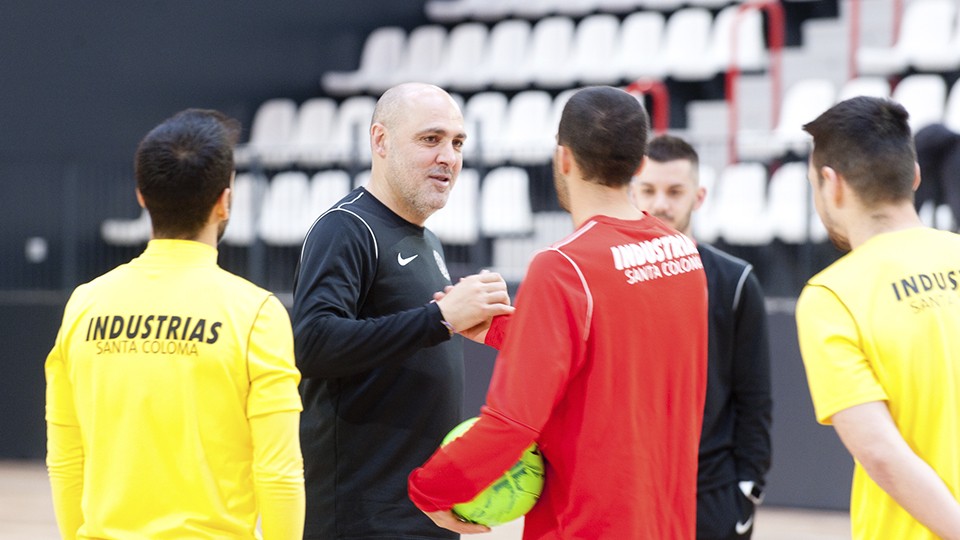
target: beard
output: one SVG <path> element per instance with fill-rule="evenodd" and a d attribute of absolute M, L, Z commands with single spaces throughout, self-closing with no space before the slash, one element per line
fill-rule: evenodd
<path fill-rule="evenodd" d="M 838 232 L 834 229 L 827 226 L 828 236 L 832 244 L 840 251 L 847 252 L 851 250 L 851 245 L 848 238 L 844 236 Z"/>
<path fill-rule="evenodd" d="M 559 205 L 565 212 L 570 212 L 569 194 L 566 177 L 561 173 L 556 163 L 554 161 L 553 172 L 555 190 L 557 194 Z"/>

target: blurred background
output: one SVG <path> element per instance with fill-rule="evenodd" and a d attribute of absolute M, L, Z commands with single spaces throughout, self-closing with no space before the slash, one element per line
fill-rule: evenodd
<path fill-rule="evenodd" d="M 960 130 L 960 35 L 957 0 L 460 0 L 235 2 L 226 0 L 63 3 L 41 0 L 6 5 L 0 18 L 0 180 L 5 191 L 0 218 L 0 366 L 0 460 L 38 460 L 44 456 L 43 363 L 58 328 L 62 308 L 72 288 L 138 255 L 149 237 L 149 222 L 135 202 L 132 160 L 137 143 L 157 123 L 186 107 L 216 108 L 242 121 L 245 141 L 238 149 L 234 216 L 220 250 L 220 265 L 273 291 L 288 304 L 301 240 L 315 217 L 368 175 L 367 129 L 375 100 L 388 87 L 407 80 L 433 82 L 449 90 L 462 105 L 469 136 L 462 175 L 448 205 L 427 223 L 442 239 L 453 278 L 487 267 L 502 272 L 515 288 L 533 251 L 567 235 L 573 226 L 555 202 L 550 163 L 558 115 L 571 91 L 588 84 L 624 86 L 646 104 L 655 131 L 685 136 L 701 154 L 701 180 L 709 187 L 708 202 L 695 216 L 694 236 L 752 262 L 768 297 L 773 358 L 774 460 L 766 497 L 769 504 L 800 508 L 846 509 L 852 464 L 832 430 L 815 424 L 798 349 L 793 314 L 796 297 L 808 277 L 839 257 L 813 213 L 805 174 L 809 141 L 799 127 L 839 100 L 860 94 L 891 96 L 907 106 L 915 132 L 931 124 Z M 468 412 L 479 409 L 492 370 L 493 352 L 468 342 Z M 932 226 L 955 230 L 955 212 L 936 191 L 918 202 L 923 219 Z"/>

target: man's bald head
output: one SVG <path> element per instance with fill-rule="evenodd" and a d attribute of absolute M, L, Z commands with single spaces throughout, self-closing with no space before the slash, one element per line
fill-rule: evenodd
<path fill-rule="evenodd" d="M 410 82 L 397 85 L 384 92 L 377 102 L 372 119 L 372 124 L 380 123 L 388 128 L 394 127 L 400 117 L 408 113 L 411 104 L 426 101 L 440 99 L 449 100 L 451 104 L 459 110 L 459 107 L 450 95 L 444 90 L 434 85 L 423 83 Z"/>

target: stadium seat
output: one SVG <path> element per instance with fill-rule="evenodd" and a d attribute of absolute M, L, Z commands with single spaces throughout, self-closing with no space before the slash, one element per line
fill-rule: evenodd
<path fill-rule="evenodd" d="M 960 133 L 960 79 L 952 85 L 950 90 L 945 107 L 943 118 L 943 122 L 946 127 L 956 132 Z"/>
<path fill-rule="evenodd" d="M 674 12 L 666 22 L 664 43 L 662 52 L 668 75 L 679 81 L 701 81 L 712 77 L 717 72 L 709 50 L 711 33 L 713 26 L 713 17 L 709 11 L 703 8 L 695 8 L 687 7 Z"/>
<path fill-rule="evenodd" d="M 438 86 L 464 92 L 477 92 L 485 88 L 489 83 L 488 75 L 482 67 L 487 55 L 488 47 L 488 29 L 484 24 L 473 22 L 459 24 L 450 31 L 447 41 L 447 45 L 434 78 Z"/>
<path fill-rule="evenodd" d="M 726 242 L 736 245 L 761 245 L 769 243 L 772 239 L 772 229 L 769 222 L 766 197 L 767 183 L 766 167 L 762 164 L 754 162 L 743 162 L 725 166 L 719 179 L 720 186 L 715 210 L 720 230 L 720 235 Z"/>
<path fill-rule="evenodd" d="M 835 103 L 836 89 L 830 79 L 802 79 L 788 88 L 781 103 L 778 122 L 772 131 L 759 130 L 741 130 L 738 134 L 737 152 L 740 159 L 748 160 L 763 161 L 778 157 L 789 151 L 805 153 L 810 140 L 808 134 L 801 129 L 804 124 L 814 119 Z"/>
<path fill-rule="evenodd" d="M 333 163 L 329 151 L 330 138 L 335 125 L 338 105 L 332 98 L 318 97 L 307 100 L 300 106 L 295 131 L 291 145 L 291 151 L 296 162 L 302 167 L 320 167 Z"/>
<path fill-rule="evenodd" d="M 266 101 L 259 106 L 253 119 L 248 142 L 237 146 L 234 153 L 235 164 L 239 169 L 258 165 L 264 167 L 281 167 L 289 164 L 291 159 L 290 146 L 295 132 L 298 112 L 297 104 L 293 100 L 284 98 L 274 98 Z"/>
<path fill-rule="evenodd" d="M 609 14 L 591 15 L 584 19 L 577 25 L 568 69 L 570 82 L 577 81 L 582 84 L 588 84 L 611 85 L 619 83 L 621 78 L 615 62 L 597 60 L 602 59 L 606 60 L 615 58 L 620 39 L 620 21 L 614 16 Z"/>
<path fill-rule="evenodd" d="M 311 200 L 309 178 L 305 173 L 296 171 L 278 173 L 271 181 L 264 198 L 258 228 L 260 237 L 266 245 L 289 246 L 301 244 L 306 233 L 316 216 L 310 205 Z"/>
<path fill-rule="evenodd" d="M 144 244 L 150 239 L 152 228 L 149 214 L 146 209 L 142 209 L 138 217 L 133 219 L 126 219 L 110 218 L 103 221 L 100 226 L 101 238 L 108 244 L 118 246 L 132 246 Z"/>
<path fill-rule="evenodd" d="M 513 17 L 535 21 L 543 18 L 555 12 L 557 5 L 563 0 L 525 0 L 521 2 L 515 1 L 511 11 Z"/>
<path fill-rule="evenodd" d="M 679 9 L 684 4 L 684 0 L 637 0 L 638 6 L 644 10 L 648 10 L 666 12 L 670 12 Z"/>
<path fill-rule="evenodd" d="M 350 176 L 346 171 L 337 169 L 315 172 L 310 181 L 309 207 L 312 215 L 316 217 L 323 213 L 348 194 L 352 189 Z"/>
<path fill-rule="evenodd" d="M 716 170 L 712 167 L 701 163 L 699 167 L 699 185 L 706 189 L 706 197 L 700 208 L 691 215 L 691 231 L 694 237 L 698 241 L 709 243 L 715 242 L 719 235 L 719 227 L 716 201 L 719 196 Z"/>
<path fill-rule="evenodd" d="M 331 134 L 329 146 L 331 155 L 336 162 L 344 166 L 369 165 L 371 158 L 370 149 L 369 128 L 376 102 L 374 98 L 367 96 L 353 96 L 343 101 L 338 110 L 335 126 Z"/>
<path fill-rule="evenodd" d="M 520 68 L 525 72 L 536 87 L 553 89 L 570 87 L 574 81 L 573 74 L 570 69 L 570 64 L 575 26 L 573 21 L 570 17 L 562 16 L 555 16 L 542 19 L 533 27 L 528 51 L 525 64 Z"/>
<path fill-rule="evenodd" d="M 325 73 L 320 81 L 324 89 L 328 94 L 336 96 L 347 96 L 363 92 L 374 82 L 395 72 L 400 64 L 406 41 L 406 33 L 403 28 L 390 26 L 375 28 L 368 36 L 363 47 L 358 68 L 352 71 L 333 71 Z"/>
<path fill-rule="evenodd" d="M 367 187 L 369 183 L 371 175 L 371 169 L 366 169 L 356 174 L 353 180 L 353 188 L 362 187 Z"/>
<path fill-rule="evenodd" d="M 735 4 L 722 9 L 715 18 L 712 28 L 709 49 L 711 55 L 715 73 L 726 72 L 734 60 L 738 69 L 746 71 L 757 71 L 763 69 L 766 63 L 766 57 L 762 15 L 760 11 L 756 9 L 749 10 L 739 15 L 739 21 L 737 20 L 740 4 Z M 737 53 L 733 56 L 731 46 L 735 23 L 736 23 Z"/>
<path fill-rule="evenodd" d="M 369 85 L 369 89 L 376 94 L 380 94 L 396 84 L 407 82 L 422 82 L 435 84 L 438 80 L 436 74 L 440 68 L 446 44 L 447 32 L 445 28 L 439 25 L 424 25 L 413 29 L 410 33 L 399 64 L 393 72 L 383 77 L 379 77 Z"/>
<path fill-rule="evenodd" d="M 480 230 L 487 237 L 529 234 L 532 230 L 532 212 L 529 191 L 529 179 L 526 171 L 518 167 L 499 167 L 487 173 L 480 187 Z"/>
<path fill-rule="evenodd" d="M 943 121 L 947 94 L 947 88 L 944 79 L 938 75 L 930 74 L 916 74 L 908 76 L 901 80 L 893 90 L 891 97 L 905 107 L 909 113 L 909 124 L 914 133 L 928 124 L 939 123 Z"/>
<path fill-rule="evenodd" d="M 889 82 L 884 77 L 870 76 L 863 76 L 851 79 L 844 83 L 839 92 L 837 100 L 839 102 L 858 96 L 864 96 L 889 98 L 891 91 Z"/>
<path fill-rule="evenodd" d="M 810 221 L 812 204 L 807 173 L 807 163 L 795 161 L 783 164 L 771 175 L 768 193 L 768 205 L 767 212 L 774 237 L 786 243 L 793 244 L 805 243 L 810 237 Z"/>
<path fill-rule="evenodd" d="M 508 106 L 508 99 L 503 93 L 494 91 L 476 93 L 467 101 L 463 110 L 465 129 L 468 136 L 463 149 L 464 160 L 469 163 L 481 163 L 487 165 L 501 164 L 507 157 L 509 149 L 504 146 L 501 135 L 504 131 L 504 127 Z"/>
<path fill-rule="evenodd" d="M 511 15 L 517 2 L 514 0 L 475 0 L 471 6 L 471 17 L 476 20 L 493 23 L 505 19 Z"/>
<path fill-rule="evenodd" d="M 444 244 L 453 245 L 471 245 L 477 242 L 479 235 L 479 175 L 476 169 L 464 168 L 460 173 L 445 207 L 437 211 L 428 218 L 425 224 L 427 228 L 434 232 Z"/>
<path fill-rule="evenodd" d="M 918 67 L 924 65 L 924 59 L 933 52 L 947 49 L 955 23 L 956 5 L 954 0 L 913 0 L 905 5 L 898 38 L 892 47 L 870 47 L 862 46 L 857 50 L 856 57 L 857 66 L 859 74 L 886 76 L 905 73 L 911 65 Z"/>
<path fill-rule="evenodd" d="M 572 17 L 584 17 L 598 8 L 599 0 L 558 0 L 555 4 L 555 10 L 557 14 Z"/>
<path fill-rule="evenodd" d="M 664 56 L 664 32 L 666 20 L 662 13 L 654 11 L 642 11 L 628 15 L 621 24 L 620 38 L 616 54 L 612 63 L 615 68 L 620 79 L 631 80 L 642 78 L 660 79 L 667 75 L 667 66 Z"/>
<path fill-rule="evenodd" d="M 427 0 L 424 5 L 424 11 L 427 18 L 432 21 L 445 24 L 461 22 L 471 16 L 473 11 L 473 5 L 479 0 Z"/>
<path fill-rule="evenodd" d="M 960 8 L 958 8 L 955 25 L 952 31 L 952 35 L 946 43 L 939 45 L 931 45 L 924 50 L 922 54 L 915 56 L 912 61 L 913 66 L 919 71 L 941 72 L 946 73 L 960 70 Z"/>
<path fill-rule="evenodd" d="M 515 164 L 532 165 L 549 163 L 556 144 L 556 126 L 551 126 L 552 118 L 553 97 L 544 90 L 527 90 L 517 94 L 509 101 L 501 143 L 506 151 L 510 151 L 509 160 Z"/>
<path fill-rule="evenodd" d="M 234 181 L 230 218 L 222 240 L 226 245 L 241 246 L 248 246 L 255 241 L 260 208 L 258 203 L 262 201 L 267 188 L 266 180 L 260 175 L 251 173 L 238 173 Z"/>
<path fill-rule="evenodd" d="M 617 14 L 630 13 L 638 9 L 641 5 L 641 0 L 597 0 L 597 10 L 602 13 L 608 13 Z"/>
<path fill-rule="evenodd" d="M 528 85 L 530 81 L 530 73 L 524 70 L 528 56 L 531 27 L 530 22 L 514 19 L 498 22 L 490 32 L 487 55 L 482 66 L 476 66 L 476 69 L 484 69 L 492 86 L 499 89 L 512 90 L 520 89 Z"/>

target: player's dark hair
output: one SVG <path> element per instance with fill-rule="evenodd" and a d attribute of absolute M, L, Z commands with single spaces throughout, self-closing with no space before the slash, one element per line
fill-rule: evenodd
<path fill-rule="evenodd" d="M 908 113 L 903 106 L 889 99 L 860 96 L 840 102 L 803 127 L 813 138 L 811 161 L 819 176 L 821 167 L 828 166 L 844 177 L 866 207 L 872 207 L 878 204 L 913 200 L 913 183 L 915 175 L 916 152 L 908 119 Z"/>
<path fill-rule="evenodd" d="M 699 157 L 697 152 L 691 145 L 681 138 L 670 135 L 659 135 L 650 140 L 647 145 L 647 150 L 646 154 L 649 159 L 662 163 L 677 160 L 687 160 L 696 168 L 699 164 Z"/>
<path fill-rule="evenodd" d="M 206 222 L 217 199 L 230 184 L 234 168 L 233 150 L 240 134 L 240 123 L 215 110 L 188 109 L 178 113 L 151 130 L 140 143 L 135 154 L 135 176 L 138 188 L 150 215 L 155 237 L 193 239 Z"/>
<path fill-rule="evenodd" d="M 599 86 L 586 88 L 574 94 L 564 106 L 558 130 L 558 144 L 569 148 L 585 179 L 604 185 L 613 187 L 629 184 L 645 153 L 648 134 L 648 122 L 646 112 L 637 98 L 621 90 L 610 87 Z"/>

